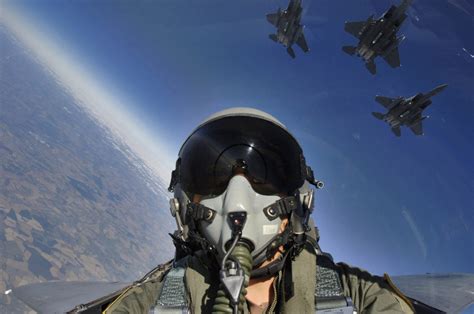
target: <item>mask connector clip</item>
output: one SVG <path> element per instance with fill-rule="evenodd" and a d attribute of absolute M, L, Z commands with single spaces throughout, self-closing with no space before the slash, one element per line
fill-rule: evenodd
<path fill-rule="evenodd" d="M 234 238 L 239 235 L 239 239 L 242 234 L 243 229 L 246 222 L 246 212 L 232 212 L 228 214 L 228 216 L 232 232 L 232 237 Z"/>
<path fill-rule="evenodd" d="M 239 302 L 240 295 L 244 284 L 245 276 L 244 270 L 236 263 L 233 261 L 227 262 L 226 269 L 220 269 L 220 280 L 224 287 L 228 295 L 233 306 L 233 307 L 238 306 Z"/>
<path fill-rule="evenodd" d="M 244 287 L 245 277 L 245 272 L 238 260 L 233 256 L 231 255 L 236 247 L 241 238 L 243 229 L 246 222 L 247 212 L 230 212 L 228 216 L 229 221 L 232 232 L 231 246 L 223 258 L 221 265 L 221 269 L 219 273 L 221 283 L 228 297 L 234 314 L 238 314 L 238 308 L 241 294 Z"/>

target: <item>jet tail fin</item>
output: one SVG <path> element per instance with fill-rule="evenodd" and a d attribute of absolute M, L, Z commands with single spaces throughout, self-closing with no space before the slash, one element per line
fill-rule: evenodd
<path fill-rule="evenodd" d="M 385 107 L 385 108 L 390 110 L 393 107 L 396 100 L 388 97 L 382 96 L 377 95 L 375 98 L 376 101 Z"/>
<path fill-rule="evenodd" d="M 278 24 L 279 19 L 281 15 L 281 10 L 279 9 L 277 13 L 275 13 L 267 14 L 266 17 L 268 22 L 275 26 L 279 25 Z"/>
<path fill-rule="evenodd" d="M 398 137 L 402 136 L 401 135 L 401 131 L 399 126 L 395 127 L 392 127 L 391 129 L 394 134 Z"/>
<path fill-rule="evenodd" d="M 354 55 L 356 51 L 356 47 L 350 46 L 343 46 L 342 49 L 344 52 L 352 56 L 353 55 Z"/>
<path fill-rule="evenodd" d="M 383 120 L 384 118 L 384 114 L 377 112 L 372 112 L 372 115 L 376 118 L 380 120 Z"/>
<path fill-rule="evenodd" d="M 294 50 L 293 51 L 292 47 L 288 47 L 287 50 L 288 54 L 294 59 L 296 56 Z"/>
<path fill-rule="evenodd" d="M 372 75 L 375 75 L 376 73 L 376 65 L 372 59 L 371 61 L 367 62 L 366 63 L 366 67 Z"/>
<path fill-rule="evenodd" d="M 368 23 L 364 21 L 360 22 L 345 22 L 345 31 L 357 38 L 360 38 L 362 31 L 366 25 Z"/>
<path fill-rule="evenodd" d="M 394 47 L 393 50 L 391 50 L 389 54 L 387 54 L 384 58 L 387 63 L 393 68 L 401 67 L 400 66 L 400 58 L 399 54 L 398 47 Z"/>
<path fill-rule="evenodd" d="M 269 37 L 272 41 L 277 42 L 278 41 L 277 38 L 276 34 L 270 34 Z"/>

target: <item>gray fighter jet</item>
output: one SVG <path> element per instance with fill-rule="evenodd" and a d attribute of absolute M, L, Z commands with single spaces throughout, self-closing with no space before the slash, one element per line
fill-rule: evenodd
<path fill-rule="evenodd" d="M 359 39 L 358 47 L 350 46 L 343 46 L 343 51 L 350 55 L 356 55 L 361 57 L 365 61 L 366 66 L 370 73 L 376 74 L 376 66 L 374 60 L 377 56 L 382 56 L 392 68 L 396 68 L 400 66 L 400 58 L 398 48 L 400 42 L 404 40 L 405 36 L 398 36 L 397 33 L 407 16 L 405 12 L 408 8 L 412 0 L 402 0 L 402 2 L 398 7 L 393 5 L 380 18 L 375 20 L 372 14 L 366 21 L 354 22 L 345 22 L 345 31 Z"/>
<path fill-rule="evenodd" d="M 288 54 L 293 58 L 295 58 L 295 53 L 292 47 L 292 45 L 296 43 L 304 52 L 308 52 L 309 49 L 303 33 L 304 26 L 300 24 L 302 11 L 301 0 L 290 0 L 287 10 L 281 10 L 280 7 L 276 13 L 268 14 L 266 16 L 268 21 L 277 28 L 277 34 L 269 34 L 269 38 L 276 42 L 284 45 L 287 49 Z"/>
<path fill-rule="evenodd" d="M 422 121 L 429 116 L 422 116 L 423 110 L 432 104 L 431 97 L 437 94 L 447 87 L 446 83 L 435 88 L 431 91 L 425 94 L 419 93 L 409 98 L 397 97 L 399 98 L 390 98 L 382 96 L 376 96 L 375 100 L 384 106 L 385 108 L 389 110 L 386 114 L 376 112 L 372 112 L 373 116 L 388 123 L 396 136 L 401 136 L 400 125 L 406 125 L 417 135 L 423 135 Z"/>

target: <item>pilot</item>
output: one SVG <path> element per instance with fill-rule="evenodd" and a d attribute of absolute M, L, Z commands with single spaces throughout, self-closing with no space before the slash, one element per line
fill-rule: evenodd
<path fill-rule="evenodd" d="M 313 172 L 306 162 L 301 147 L 283 124 L 269 114 L 250 108 L 231 108 L 212 115 L 196 128 L 181 147 L 169 188 L 175 195 L 170 201 L 172 213 L 179 227 L 172 237 L 177 252 L 172 261 L 158 267 L 126 290 L 105 309 L 104 313 L 352 313 L 413 313 L 413 305 L 392 283 L 389 276 L 379 277 L 343 263 L 334 263 L 330 254 L 322 252 L 318 244 L 319 234 L 311 218 L 315 188 L 322 188 L 322 182 L 315 179 Z"/>

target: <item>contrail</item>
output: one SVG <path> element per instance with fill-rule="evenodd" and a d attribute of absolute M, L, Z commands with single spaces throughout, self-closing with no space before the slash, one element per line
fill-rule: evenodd
<path fill-rule="evenodd" d="M 410 227 L 418 243 L 422 252 L 423 257 L 426 258 L 427 256 L 427 248 L 424 241 L 423 237 L 417 226 L 415 222 L 408 211 L 406 209 L 402 209 L 402 214 Z"/>

